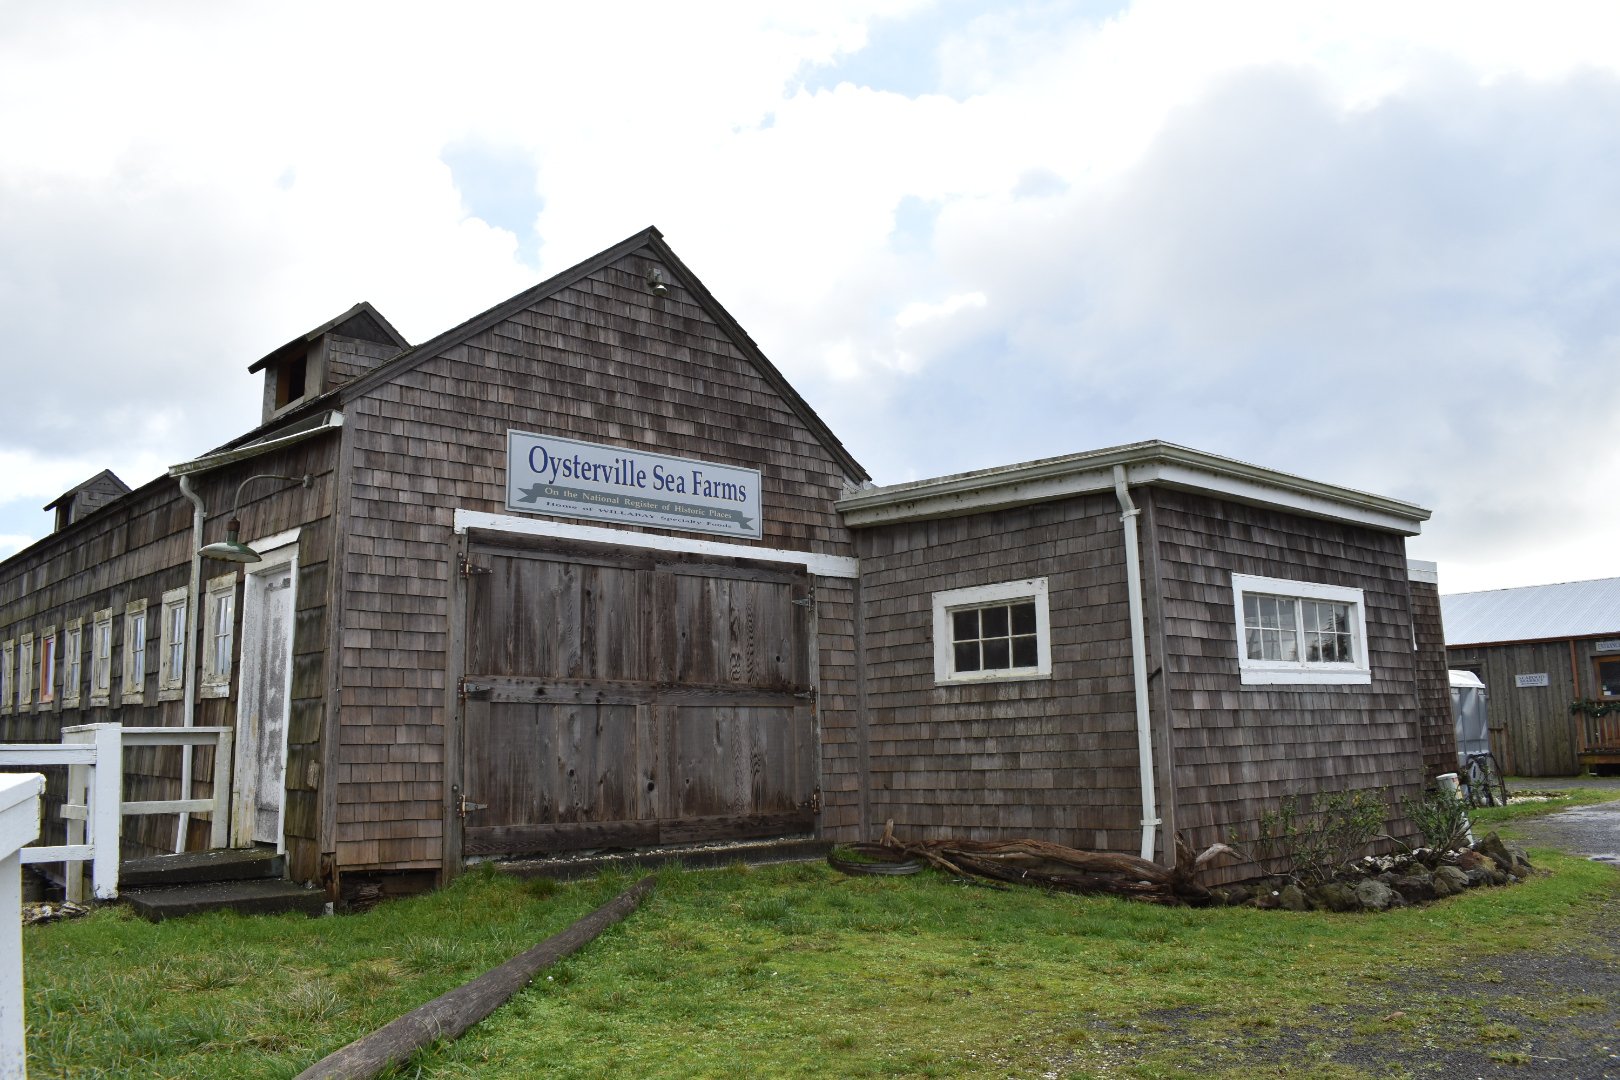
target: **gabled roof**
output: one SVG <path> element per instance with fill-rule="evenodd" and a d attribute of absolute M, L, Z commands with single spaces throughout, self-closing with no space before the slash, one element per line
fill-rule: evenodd
<path fill-rule="evenodd" d="M 1444 595 L 1440 598 L 1447 647 L 1589 637 L 1620 634 L 1620 577 Z"/>
<path fill-rule="evenodd" d="M 1115 467 L 1122 468 L 1127 485 L 1154 484 L 1314 517 L 1351 523 L 1405 535 L 1416 535 L 1431 512 L 1414 504 L 1287 474 L 1159 440 L 1148 441 L 854 492 L 836 503 L 847 525 L 857 528 L 896 521 L 951 517 L 1112 490 Z"/>
<path fill-rule="evenodd" d="M 647 248 L 729 336 L 737 348 L 813 434 L 852 481 L 868 480 L 870 476 L 732 317 L 700 281 L 671 250 L 655 227 L 649 227 L 625 240 L 381 364 L 334 391 L 345 403 L 403 374 L 634 252 Z"/>
<path fill-rule="evenodd" d="M 392 344 L 401 349 L 409 349 L 409 343 L 369 302 L 361 301 L 340 315 L 273 350 L 252 364 L 248 369 L 250 374 L 259 371 L 289 350 L 309 343 L 330 331 L 349 337 L 385 344 Z"/>
<path fill-rule="evenodd" d="M 129 493 L 130 487 L 109 469 L 103 471 L 73 487 L 47 504 L 43 509 L 48 510 L 54 509 L 60 504 L 71 499 L 87 489 L 94 489 L 114 497 Z"/>

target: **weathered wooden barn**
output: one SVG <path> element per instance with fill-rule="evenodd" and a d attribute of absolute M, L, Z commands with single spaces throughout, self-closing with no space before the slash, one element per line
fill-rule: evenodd
<path fill-rule="evenodd" d="M 1569 776 L 1588 768 L 1610 772 L 1620 768 L 1620 578 L 1605 579 L 1445 595 L 1442 601 L 1450 667 L 1473 672 L 1486 685 L 1493 751 L 1508 774 L 1526 776 Z"/>
<path fill-rule="evenodd" d="M 913 835 L 1029 836 L 1163 857 L 1174 830 L 1204 844 L 1246 830 L 1278 796 L 1361 786 L 1408 794 L 1453 758 L 1432 566 L 1407 563 L 1404 542 L 1428 515 L 1418 507 L 1155 441 L 910 484 L 879 487 L 655 231 L 648 230 L 428 341 L 412 346 L 364 303 L 252 364 L 265 383 L 262 426 L 110 501 L 107 475 L 59 499 L 58 530 L 0 565 L 0 738 L 46 742 L 69 723 L 235 727 L 232 841 L 286 850 L 292 875 L 332 891 L 382 873 L 428 885 L 483 857 L 801 834 L 852 841 L 891 821 Z M 130 798 L 207 794 L 209 764 L 168 747 L 130 755 Z M 206 844 L 206 823 L 147 817 L 127 830 L 130 854 Z"/>

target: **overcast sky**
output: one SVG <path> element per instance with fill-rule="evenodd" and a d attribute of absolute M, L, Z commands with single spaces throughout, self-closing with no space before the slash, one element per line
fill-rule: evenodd
<path fill-rule="evenodd" d="M 478 4 L 0 3 L 0 556 L 49 531 L 42 504 L 106 467 L 134 486 L 258 423 L 260 387 L 249 363 L 364 298 L 419 342 L 650 224 L 657 227 L 881 484 L 1155 438 L 1421 504 L 1435 515 L 1408 552 L 1438 562 L 1445 592 L 1620 575 L 1620 5 L 1609 3 L 1026 2 Z"/>

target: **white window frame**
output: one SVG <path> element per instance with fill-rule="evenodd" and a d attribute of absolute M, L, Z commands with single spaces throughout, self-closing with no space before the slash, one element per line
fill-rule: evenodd
<path fill-rule="evenodd" d="M 40 710 L 54 709 L 57 705 L 58 696 L 56 692 L 58 637 L 56 627 L 50 624 L 39 635 L 36 656 L 36 665 L 38 673 L 38 689 L 37 702 Z"/>
<path fill-rule="evenodd" d="M 234 643 L 237 574 L 233 572 L 208 579 L 206 595 L 206 613 L 201 635 L 203 654 L 203 669 L 201 681 L 201 697 L 229 697 L 232 668 L 232 653 Z M 226 622 L 224 635 L 219 633 L 222 605 Z M 221 664 L 218 654 L 222 638 L 225 655 Z"/>
<path fill-rule="evenodd" d="M 0 643 L 0 715 L 12 714 L 16 697 L 14 671 L 15 649 L 15 639 L 7 639 Z"/>
<path fill-rule="evenodd" d="M 124 645 L 121 690 L 121 704 L 143 704 L 145 699 L 146 657 L 146 647 L 150 632 L 147 617 L 148 602 L 144 598 L 126 603 L 124 614 Z"/>
<path fill-rule="evenodd" d="M 1050 679 L 1052 670 L 1048 579 L 1043 577 L 937 592 L 932 596 L 935 685 L 945 685 Z M 956 672 L 950 615 L 959 610 L 1030 601 L 1035 603 L 1038 660 L 1034 667 L 1028 667 L 962 672 Z"/>
<path fill-rule="evenodd" d="M 184 694 L 185 660 L 189 590 L 184 586 L 164 592 L 162 599 L 162 610 L 160 626 L 160 664 L 158 688 L 158 701 L 180 700 Z"/>
<path fill-rule="evenodd" d="M 97 610 L 92 617 L 93 625 L 91 643 L 92 668 L 90 692 L 90 703 L 91 707 L 111 705 L 111 678 L 114 648 L 112 642 L 113 608 Z"/>
<path fill-rule="evenodd" d="M 1335 685 L 1370 684 L 1371 678 L 1365 615 L 1365 599 L 1363 589 L 1239 574 L 1233 573 L 1232 586 L 1240 677 L 1242 685 Z M 1245 594 L 1261 594 L 1290 599 L 1317 600 L 1349 605 L 1351 612 L 1351 628 L 1355 658 L 1354 663 L 1249 659 L 1244 620 L 1244 598 Z M 1303 620 L 1295 617 L 1296 632 L 1302 636 L 1299 653 L 1303 658 Z"/>
<path fill-rule="evenodd" d="M 66 622 L 62 632 L 62 690 L 60 705 L 63 709 L 80 707 L 83 651 L 84 646 L 83 627 L 84 619 L 80 617 Z"/>
<path fill-rule="evenodd" d="M 17 638 L 16 657 L 17 713 L 25 713 L 30 711 L 33 703 L 35 642 L 34 635 L 30 632 L 22 634 Z"/>

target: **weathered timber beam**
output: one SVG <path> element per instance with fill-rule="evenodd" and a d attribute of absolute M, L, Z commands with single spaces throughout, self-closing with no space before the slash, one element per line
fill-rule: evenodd
<path fill-rule="evenodd" d="M 294 1080 L 369 1080 L 436 1040 L 457 1038 L 500 1006 L 530 982 L 540 970 L 573 953 L 634 911 L 655 885 L 657 877 L 649 876 L 559 933 L 467 983 L 403 1015 L 383 1027 L 334 1052 L 301 1073 Z"/>

